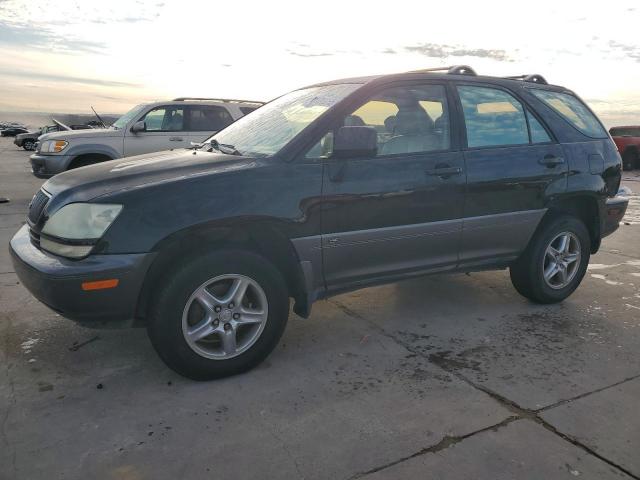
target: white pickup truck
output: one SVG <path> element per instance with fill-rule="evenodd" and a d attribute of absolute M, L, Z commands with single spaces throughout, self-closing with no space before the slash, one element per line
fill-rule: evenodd
<path fill-rule="evenodd" d="M 135 107 L 121 117 L 108 128 L 48 133 L 39 137 L 36 152 L 30 158 L 33 174 L 39 178 L 48 178 L 63 171 L 104 161 L 170 149 L 188 147 L 193 142 L 199 143 L 248 113 L 260 107 L 264 103 L 255 101 L 224 99 L 193 98 L 185 97 L 170 101 L 142 104 Z"/>

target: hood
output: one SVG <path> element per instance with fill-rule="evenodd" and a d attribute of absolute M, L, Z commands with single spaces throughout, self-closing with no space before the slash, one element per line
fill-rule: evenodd
<path fill-rule="evenodd" d="M 214 175 L 256 167 L 257 161 L 253 158 L 183 149 L 136 156 L 105 162 L 64 172 L 51 178 L 43 185 L 43 189 L 53 196 L 52 209 L 71 202 L 86 201 L 111 193 L 153 185 L 207 175 Z"/>
<path fill-rule="evenodd" d="M 109 129 L 84 129 L 82 130 L 73 130 L 53 132 L 45 134 L 40 137 L 40 141 L 47 140 L 72 140 L 75 138 L 94 138 L 98 137 L 102 138 L 107 137 L 121 137 L 125 134 L 123 130 Z"/>

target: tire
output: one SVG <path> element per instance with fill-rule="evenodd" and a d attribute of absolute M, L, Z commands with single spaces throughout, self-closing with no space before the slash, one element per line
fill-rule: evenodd
<path fill-rule="evenodd" d="M 547 304 L 560 302 L 565 299 L 578 287 L 586 272 L 590 256 L 591 242 L 589 232 L 582 221 L 569 215 L 558 215 L 542 222 L 527 248 L 516 262 L 510 266 L 510 275 L 512 283 L 517 291 L 525 297 L 537 303 Z M 567 250 L 558 252 L 548 251 L 548 247 L 555 247 L 558 251 L 562 248 L 563 233 L 569 241 Z M 550 275 L 554 272 L 554 264 L 559 271 L 550 278 L 545 280 L 545 267 Z M 569 261 L 576 249 L 578 249 L 578 258 L 573 262 Z M 563 268 L 567 278 L 563 278 Z M 564 267 L 565 262 L 570 262 Z"/>
<path fill-rule="evenodd" d="M 35 141 L 28 139 L 29 140 L 24 140 L 22 145 L 23 149 L 27 151 L 31 151 L 35 150 Z"/>
<path fill-rule="evenodd" d="M 152 298 L 147 327 L 149 337 L 155 349 L 164 362 L 177 373 L 194 380 L 203 381 L 234 375 L 249 370 L 264 360 L 276 346 L 285 328 L 288 319 L 289 299 L 285 282 L 278 270 L 261 256 L 243 250 L 226 250 L 195 257 L 164 275 L 164 281 Z M 230 294 L 232 286 L 243 285 L 242 281 L 248 285 L 241 305 L 233 305 L 229 299 L 219 302 L 225 295 Z M 212 332 L 197 340 L 198 333 Z M 261 323 L 243 323 L 253 321 L 262 317 Z M 231 353 L 235 345 L 237 353 Z"/>
<path fill-rule="evenodd" d="M 623 166 L 623 170 L 627 171 L 632 170 L 638 166 L 638 153 L 633 150 L 627 150 L 623 153 L 622 158 Z"/>

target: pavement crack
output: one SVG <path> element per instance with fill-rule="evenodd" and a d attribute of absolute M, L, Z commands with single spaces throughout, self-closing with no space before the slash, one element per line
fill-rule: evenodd
<path fill-rule="evenodd" d="M 535 410 L 536 413 L 541 413 L 546 411 L 566 404 L 583 398 L 591 395 L 597 393 L 610 389 L 620 385 L 634 380 L 640 378 L 640 374 L 638 374 L 624 379 L 612 384 L 590 391 L 586 392 L 570 398 L 561 400 L 552 404 L 546 406 L 539 409 Z"/>
<path fill-rule="evenodd" d="M 515 402 L 483 385 L 478 384 L 460 372 L 458 362 L 436 354 L 426 354 L 420 350 L 414 348 L 408 343 L 388 332 L 374 322 L 368 319 L 334 299 L 328 301 L 341 309 L 345 314 L 365 322 L 381 334 L 402 346 L 411 353 L 421 357 L 474 388 L 488 395 L 506 409 L 513 414 L 502 422 L 509 423 L 514 420 L 521 419 L 527 419 L 534 422 L 578 448 L 602 461 L 636 480 L 640 480 L 639 476 L 634 474 L 624 467 L 608 459 L 575 438 L 562 432 L 539 416 L 539 412 L 546 410 L 544 408 L 539 411 L 525 408 Z M 421 454 L 419 452 L 410 456 L 370 472 L 358 474 L 348 480 L 351 480 L 396 464 Z M 448 445 L 454 444 L 478 433 L 496 427 L 494 426 L 463 436 L 457 441 Z M 617 383 L 619 384 L 640 377 L 638 375 Z M 580 398 L 599 391 L 594 390 L 576 398 Z M 601 389 L 602 390 L 615 386 L 615 384 Z M 447 448 L 446 441 L 441 450 Z M 575 399 L 568 399 L 564 403 L 570 402 Z M 440 443 L 445 442 L 444 438 Z"/>
<path fill-rule="evenodd" d="M 348 478 L 347 480 L 354 480 L 386 469 L 419 456 L 436 453 L 447 449 L 473 436 L 489 431 L 495 431 L 519 419 L 516 415 L 508 417 L 496 424 L 459 436 L 452 436 L 446 435 L 437 443 L 431 446 L 422 449 L 412 454 L 379 466 L 364 472 L 360 472 Z"/>

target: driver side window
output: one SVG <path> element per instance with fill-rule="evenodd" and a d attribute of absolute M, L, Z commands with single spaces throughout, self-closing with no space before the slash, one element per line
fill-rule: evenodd
<path fill-rule="evenodd" d="M 368 126 L 376 129 L 378 146 L 377 157 L 446 150 L 450 149 L 450 137 L 449 114 L 444 85 L 429 84 L 387 88 L 375 94 L 366 102 L 341 120 L 336 129 L 343 126 Z M 306 158 L 329 158 L 332 153 L 334 131 L 330 131 L 306 153 Z"/>
<path fill-rule="evenodd" d="M 165 107 L 159 107 L 152 110 L 147 113 L 144 118 L 147 132 L 178 131 L 182 131 L 184 126 L 184 111 L 183 107 L 177 106 L 175 107 L 167 106 Z"/>

